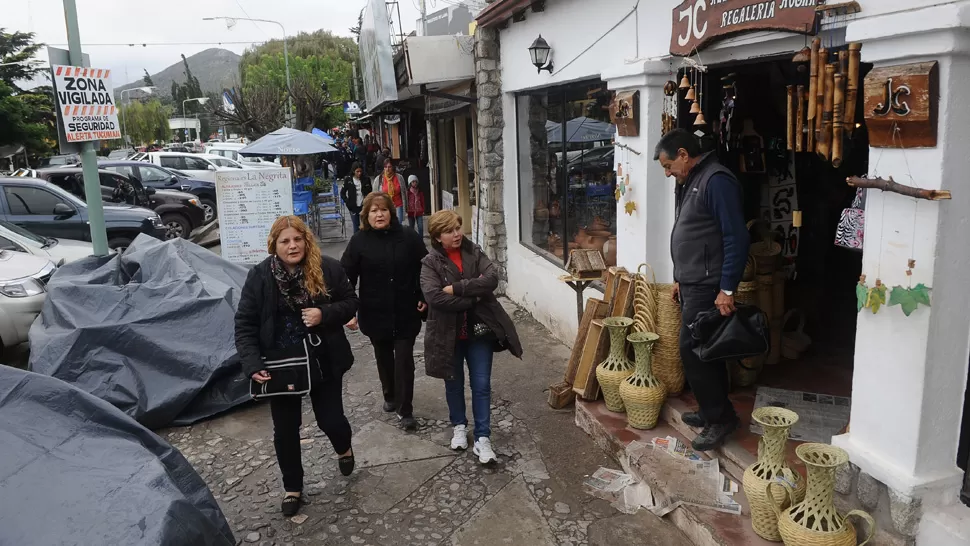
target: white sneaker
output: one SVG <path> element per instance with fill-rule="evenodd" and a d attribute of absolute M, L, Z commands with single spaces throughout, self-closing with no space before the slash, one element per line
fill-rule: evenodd
<path fill-rule="evenodd" d="M 452 440 L 450 446 L 452 450 L 459 451 L 463 451 L 468 448 L 467 427 L 466 425 L 458 425 L 454 427 Z"/>
<path fill-rule="evenodd" d="M 481 437 L 474 442 L 473 453 L 479 457 L 480 464 L 485 465 L 491 465 L 497 463 L 497 458 L 492 448 L 489 437 Z"/>

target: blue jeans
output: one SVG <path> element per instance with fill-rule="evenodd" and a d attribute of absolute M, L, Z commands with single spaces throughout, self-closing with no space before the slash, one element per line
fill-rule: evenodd
<path fill-rule="evenodd" d="M 353 229 L 353 233 L 357 233 L 360 228 L 360 213 L 355 213 L 351 212 L 350 214 L 352 222 Z"/>
<path fill-rule="evenodd" d="M 420 216 L 416 217 L 408 217 L 408 223 L 411 229 L 415 230 L 418 234 L 423 236 L 423 217 Z"/>
<path fill-rule="evenodd" d="M 446 398 L 452 426 L 467 425 L 465 401 L 464 372 L 465 364 L 467 360 L 472 397 L 472 407 L 474 419 L 474 438 L 490 437 L 490 379 L 493 357 L 492 341 L 486 340 L 457 340 L 453 362 L 455 375 L 454 380 L 445 380 Z"/>
<path fill-rule="evenodd" d="M 404 208 L 405 207 L 401 206 L 400 207 L 396 207 L 396 210 L 399 221 L 402 226 L 406 225 L 405 224 L 405 213 Z"/>

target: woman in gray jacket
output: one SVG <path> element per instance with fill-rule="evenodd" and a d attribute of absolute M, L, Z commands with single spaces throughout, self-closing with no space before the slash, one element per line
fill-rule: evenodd
<path fill-rule="evenodd" d="M 454 432 L 450 447 L 454 450 L 465 450 L 468 446 L 464 391 L 464 369 L 467 361 L 471 389 L 474 421 L 474 452 L 482 465 L 493 465 L 497 460 L 490 442 L 491 371 L 494 352 L 508 349 L 514 356 L 521 358 L 522 348 L 512 321 L 494 295 L 498 282 L 498 270 L 479 247 L 463 237 L 461 217 L 450 209 L 433 214 L 427 223 L 433 249 L 422 261 L 421 285 L 429 310 L 425 333 L 425 358 L 427 375 L 445 380 L 447 403 Z"/>

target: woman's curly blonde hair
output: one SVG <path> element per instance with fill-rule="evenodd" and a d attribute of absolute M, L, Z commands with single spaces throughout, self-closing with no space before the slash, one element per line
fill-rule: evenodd
<path fill-rule="evenodd" d="M 314 235 L 305 223 L 298 216 L 280 216 L 272 225 L 268 239 L 268 251 L 270 255 L 277 255 L 276 243 L 282 231 L 287 228 L 294 228 L 304 239 L 306 247 L 304 260 L 302 265 L 304 276 L 305 288 L 311 296 L 327 295 L 327 291 L 322 270 L 322 256 Z"/>

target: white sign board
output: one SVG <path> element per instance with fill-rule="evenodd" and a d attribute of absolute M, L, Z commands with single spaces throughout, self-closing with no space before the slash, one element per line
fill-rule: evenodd
<path fill-rule="evenodd" d="M 216 187 L 222 257 L 234 263 L 257 264 L 267 257 L 267 241 L 272 224 L 279 217 L 293 214 L 292 182 L 289 168 L 268 168 L 264 169 L 237 171 L 220 171 L 216 173 Z"/>
<path fill-rule="evenodd" d="M 112 85 L 109 78 L 111 70 L 60 65 L 53 65 L 52 69 L 56 94 L 57 106 L 63 120 L 66 139 L 69 143 L 101 140 L 120 139 L 122 135 L 114 101 Z"/>
<path fill-rule="evenodd" d="M 362 63 L 362 76 L 367 109 L 372 112 L 384 104 L 398 100 L 397 84 L 395 74 L 388 8 L 384 0 L 367 0 L 361 23 L 361 30 L 358 42 L 359 53 Z"/>
<path fill-rule="evenodd" d="M 447 191 L 442 191 L 441 197 L 442 209 L 445 210 L 454 210 L 454 196 L 451 192 Z"/>

